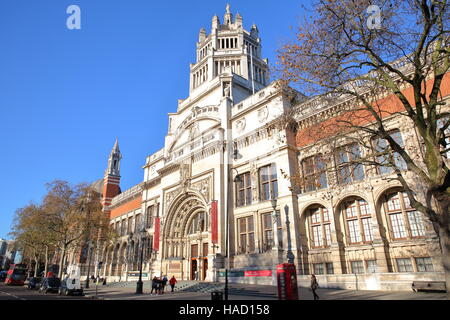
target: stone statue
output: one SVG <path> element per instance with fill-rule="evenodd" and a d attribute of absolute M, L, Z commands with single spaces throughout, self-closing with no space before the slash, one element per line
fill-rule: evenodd
<path fill-rule="evenodd" d="M 230 97 L 230 86 L 227 82 L 224 87 L 224 96 L 226 97 Z"/>

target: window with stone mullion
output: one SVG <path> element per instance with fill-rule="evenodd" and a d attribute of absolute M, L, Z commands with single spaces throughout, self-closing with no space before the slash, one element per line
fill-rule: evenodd
<path fill-rule="evenodd" d="M 310 226 L 310 231 L 312 239 L 312 247 L 314 248 L 329 247 L 331 244 L 331 224 L 329 220 L 329 217 L 327 209 L 322 207 L 318 207 L 310 210 L 309 214 Z"/>
<path fill-rule="evenodd" d="M 236 205 L 237 207 L 249 205 L 252 203 L 251 177 L 249 172 L 239 175 L 240 179 L 241 180 L 235 183 L 236 189 Z"/>
<path fill-rule="evenodd" d="M 351 144 L 346 146 L 345 146 L 338 149 L 335 155 L 337 169 L 338 183 L 341 184 L 346 184 L 364 179 L 364 170 L 362 164 L 357 162 L 360 157 L 361 159 L 361 153 L 360 148 L 358 144 Z"/>
<path fill-rule="evenodd" d="M 393 240 L 399 240 L 409 238 L 425 237 L 425 228 L 422 216 L 422 214 L 410 206 L 409 199 L 405 192 L 393 192 L 395 193 L 388 194 L 385 206 L 391 227 Z"/>
<path fill-rule="evenodd" d="M 153 205 L 147 208 L 146 223 L 146 228 L 151 228 L 153 226 L 153 222 L 154 210 L 155 206 Z"/>
<path fill-rule="evenodd" d="M 327 188 L 328 185 L 326 171 L 326 163 L 324 162 L 321 154 L 320 154 L 306 158 L 302 161 L 303 174 L 304 182 L 304 188 L 305 192 L 315 191 L 320 189 Z"/>
<path fill-rule="evenodd" d="M 273 234 L 272 227 L 273 229 L 272 223 L 272 219 L 271 214 L 264 214 L 263 217 L 263 231 L 264 236 L 263 243 L 263 249 L 268 251 L 271 247 L 272 249 L 274 239 L 273 238 Z"/>
<path fill-rule="evenodd" d="M 349 240 L 349 243 L 354 244 L 365 242 L 369 242 L 373 240 L 372 225 L 372 221 L 368 207 L 368 203 L 362 199 L 354 199 L 356 200 L 349 201 L 344 204 L 344 209 L 345 217 L 347 221 L 347 228 Z"/>
<path fill-rule="evenodd" d="M 395 165 L 398 169 L 403 170 L 407 169 L 406 163 L 399 153 L 395 152 L 391 149 L 390 145 L 386 139 L 382 139 L 378 137 L 373 137 L 372 141 L 374 149 L 377 154 L 375 158 L 378 164 L 377 169 L 378 174 L 388 174 L 393 172 L 394 170 L 392 166 Z M 403 148 L 404 144 L 400 131 L 395 130 L 389 133 L 389 135 L 399 146 Z"/>
<path fill-rule="evenodd" d="M 255 251 L 254 227 L 253 221 L 253 216 L 238 219 L 239 237 L 239 253 L 250 253 Z"/>
<path fill-rule="evenodd" d="M 273 162 L 272 164 L 259 168 L 260 194 L 260 199 L 264 201 L 265 200 L 270 200 L 272 197 L 277 198 L 278 196 L 278 190 L 277 179 L 276 166 Z"/>
<path fill-rule="evenodd" d="M 430 257 L 419 257 L 415 259 L 417 270 L 419 272 L 430 272 L 434 271 L 433 265 Z"/>

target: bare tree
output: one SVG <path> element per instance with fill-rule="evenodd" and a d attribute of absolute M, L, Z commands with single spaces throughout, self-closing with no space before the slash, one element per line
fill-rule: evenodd
<path fill-rule="evenodd" d="M 370 0 L 320 0 L 314 4 L 311 14 L 296 31 L 296 39 L 280 49 L 278 65 L 285 84 L 290 83 L 311 97 L 308 106 L 293 116 L 297 119 L 328 109 L 327 118 L 317 117 L 316 122 L 302 132 L 309 133 L 311 143 L 319 140 L 328 142 L 334 148 L 351 141 L 362 145 L 366 152 L 344 160 L 354 169 L 360 164 L 369 164 L 379 168 L 390 167 L 408 195 L 411 205 L 431 220 L 440 239 L 447 288 L 450 288 L 450 230 L 449 226 L 450 180 L 448 153 L 450 147 L 447 133 L 450 127 L 449 106 L 443 100 L 443 84 L 450 82 L 449 15 L 448 1 L 442 0 L 374 1 Z M 423 155 L 419 160 L 416 156 L 417 150 L 409 150 L 389 131 L 389 120 L 399 116 L 413 125 L 423 146 L 421 151 Z M 409 183 L 405 177 L 406 172 L 413 172 L 415 183 Z M 424 199 L 419 198 L 418 184 L 424 187 Z"/>

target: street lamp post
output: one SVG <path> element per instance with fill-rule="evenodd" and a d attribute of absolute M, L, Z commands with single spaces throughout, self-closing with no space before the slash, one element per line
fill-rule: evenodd
<path fill-rule="evenodd" d="M 143 255 L 144 247 L 143 242 L 145 231 L 145 229 L 143 228 L 139 231 L 141 232 L 140 243 L 141 248 L 140 257 L 139 275 L 139 279 L 137 282 L 136 290 L 136 294 L 143 294 L 143 288 L 142 273 L 143 259 Z"/>
<path fill-rule="evenodd" d="M 241 175 L 240 177 L 236 168 L 230 168 L 228 179 L 228 194 L 227 201 L 228 201 L 226 213 L 226 256 L 227 262 L 226 260 L 225 277 L 224 298 L 224 300 L 228 300 L 228 293 L 229 289 L 228 284 L 228 270 L 230 266 L 229 242 L 229 212 L 231 207 L 230 202 L 230 196 L 232 193 L 232 185 L 230 182 L 231 171 L 234 170 L 236 171 L 236 176 L 234 180 L 233 178 L 233 182 L 237 183 L 242 181 Z"/>
<path fill-rule="evenodd" d="M 277 204 L 277 200 L 273 191 L 271 193 L 271 203 L 273 210 L 272 214 L 273 234 L 274 243 L 272 249 L 274 251 L 278 254 L 279 247 L 278 228 L 278 215 L 276 209 Z"/>
<path fill-rule="evenodd" d="M 89 288 L 89 277 L 91 262 L 92 258 L 91 241 L 89 241 L 88 244 L 88 260 L 87 277 L 85 283 L 85 288 Z"/>

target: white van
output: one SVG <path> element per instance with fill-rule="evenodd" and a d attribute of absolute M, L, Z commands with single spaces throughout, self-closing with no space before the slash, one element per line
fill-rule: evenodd
<path fill-rule="evenodd" d="M 80 267 L 77 265 L 69 265 L 67 268 L 67 273 L 64 278 L 61 282 L 61 286 L 59 290 L 59 294 L 62 295 L 83 295 L 83 288 L 81 287 L 80 278 Z"/>

